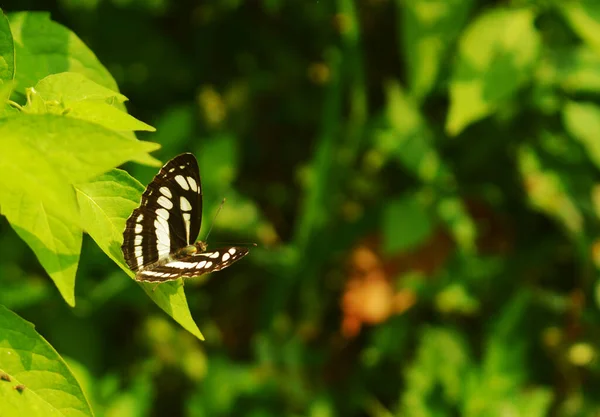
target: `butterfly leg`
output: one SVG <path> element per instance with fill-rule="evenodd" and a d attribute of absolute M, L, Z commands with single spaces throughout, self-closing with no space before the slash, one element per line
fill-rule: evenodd
<path fill-rule="evenodd" d="M 152 292 L 153 290 L 153 293 L 156 289 L 160 284 L 161 283 L 157 283 L 153 288 Z"/>

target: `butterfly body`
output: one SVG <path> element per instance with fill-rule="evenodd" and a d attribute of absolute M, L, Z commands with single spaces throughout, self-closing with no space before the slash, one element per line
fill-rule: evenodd
<path fill-rule="evenodd" d="M 201 241 L 195 242 L 201 226 L 202 204 L 202 191 L 197 161 L 192 154 L 186 153 L 174 158 L 167 162 L 144 191 L 140 206 L 134 210 L 126 222 L 122 251 L 126 262 L 132 271 L 136 272 L 136 281 L 161 282 L 198 276 L 223 269 L 248 254 L 248 248 L 236 246 L 226 247 L 208 251 L 206 242 Z"/>

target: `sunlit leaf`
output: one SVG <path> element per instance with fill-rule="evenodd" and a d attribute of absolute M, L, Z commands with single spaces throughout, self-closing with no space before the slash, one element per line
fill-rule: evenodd
<path fill-rule="evenodd" d="M 49 343 L 36 332 L 33 325 L 0 305 L 0 373 L 6 376 L 0 382 L 0 413 L 5 417 L 36 416 L 63 416 L 74 417 L 93 416 L 90 406 L 78 382 L 64 361 Z"/>
<path fill-rule="evenodd" d="M 72 32 L 60 24 L 51 20 L 49 13 L 41 12 L 19 12 L 8 15 L 14 39 L 16 56 L 19 66 L 19 70 L 16 74 L 17 90 L 24 94 L 25 89 L 34 85 L 48 75 L 67 71 L 81 73 L 91 80 L 114 91 L 118 91 L 118 87 L 112 76 L 99 61 L 91 50 Z"/>

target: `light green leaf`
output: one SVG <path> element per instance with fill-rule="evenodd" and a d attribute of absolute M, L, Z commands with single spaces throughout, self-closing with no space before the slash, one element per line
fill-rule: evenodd
<path fill-rule="evenodd" d="M 534 24 L 534 14 L 528 9 L 493 9 L 475 20 L 464 33 L 460 41 L 458 58 L 454 67 L 450 87 L 450 97 L 451 101 L 449 113 L 446 123 L 446 131 L 451 135 L 456 135 L 473 122 L 489 115 L 496 111 L 498 105 L 512 96 L 532 77 L 539 53 L 540 40 Z"/>
<path fill-rule="evenodd" d="M 65 103 L 66 111 L 66 116 L 82 119 L 99 124 L 107 128 L 117 131 L 156 131 L 153 127 L 114 107 L 103 101 L 78 101 L 80 102 Z"/>
<path fill-rule="evenodd" d="M 580 0 L 576 1 L 570 1 L 556 2 L 561 6 L 561 10 L 574 31 L 587 43 L 596 50 L 596 53 L 600 53 L 600 4 L 595 0 Z"/>
<path fill-rule="evenodd" d="M 42 80 L 32 89 L 27 89 L 27 103 L 23 108 L 24 112 L 32 114 L 52 114 L 63 115 L 93 122 L 116 131 L 133 131 L 137 130 L 154 131 L 153 127 L 138 120 L 121 109 L 121 103 L 127 99 L 125 96 L 99 85 L 80 74 L 74 73 L 61 73 L 48 76 Z"/>
<path fill-rule="evenodd" d="M 51 20 L 49 13 L 41 12 L 21 12 L 9 14 L 9 19 L 15 45 L 16 58 L 20 69 L 16 72 L 17 91 L 24 93 L 26 88 L 33 86 L 47 75 L 64 72 L 76 72 L 84 75 L 91 80 L 113 91 L 118 91 L 118 87 L 114 79 L 93 53 L 73 32 L 61 25 Z"/>
<path fill-rule="evenodd" d="M 88 182 L 76 186 L 83 227 L 105 253 L 133 278 L 134 275 L 125 264 L 121 250 L 126 219 L 139 204 L 144 188 L 140 183 L 124 171 L 115 169 Z M 200 339 L 205 340 L 192 317 L 188 307 L 182 283 L 179 281 L 163 283 L 153 291 L 156 284 L 146 283 L 140 283 L 143 289 L 156 304 L 187 330 Z"/>
<path fill-rule="evenodd" d="M 4 83 L 11 82 L 13 81 L 15 74 L 15 53 L 13 39 L 8 20 L 0 8 L 0 86 Z"/>
<path fill-rule="evenodd" d="M 423 204 L 415 194 L 408 195 L 387 204 L 384 211 L 382 228 L 384 235 L 384 248 L 387 253 L 394 253 L 412 248 L 424 242 L 431 233 L 433 228 L 433 223 Z"/>
<path fill-rule="evenodd" d="M 77 101 L 94 100 L 92 101 L 113 99 L 121 103 L 127 101 L 127 97 L 111 89 L 105 87 L 91 80 L 84 75 L 72 72 L 65 72 L 49 75 L 40 80 L 35 86 L 35 90 L 47 101 L 53 100 L 61 102 L 69 103 Z"/>
<path fill-rule="evenodd" d="M 82 231 L 79 225 L 79 216 L 74 203 L 61 205 L 53 205 L 45 204 L 33 195 L 24 192 L 17 196 L 13 194 L 8 198 L 1 198 L 2 212 L 7 218 L 11 226 L 16 232 L 31 248 L 46 271 L 52 279 L 67 303 L 71 306 L 75 306 L 74 287 L 82 241 Z M 71 190 L 70 199 L 75 200 Z"/>
<path fill-rule="evenodd" d="M 598 140 L 600 133 L 600 107 L 592 103 L 580 103 L 572 101 L 568 101 L 564 106 L 562 115 L 564 124 L 566 129 L 572 137 L 578 141 L 586 150 L 589 157 L 596 167 L 600 169 L 600 141 Z"/>
<path fill-rule="evenodd" d="M 8 166 L 9 170 L 4 180 L 0 179 L 0 192 L 3 186 L 26 188 L 29 193 L 46 195 L 65 185 L 84 182 L 128 161 L 147 162 L 148 152 L 157 149 L 160 145 L 129 138 L 95 124 L 76 119 L 52 115 L 23 115 L 19 117 L 0 120 L 0 144 L 3 151 L 0 155 L 0 166 Z"/>
<path fill-rule="evenodd" d="M 72 184 L 86 181 L 129 160 L 142 160 L 149 157 L 147 153 L 159 145 L 126 138 L 119 134 L 91 123 L 75 119 L 51 115 L 21 115 L 8 119 L 0 119 L 0 173 L 0 206 L 14 229 L 30 246 L 69 304 L 73 305 L 74 282 L 81 243 L 81 229 L 78 208 Z"/>
<path fill-rule="evenodd" d="M 73 417 L 94 416 L 91 408 L 79 384 L 64 361 L 49 343 L 36 332 L 33 325 L 0 305 L 0 373 L 6 374 L 10 381 L 0 380 L 0 414 L 7 417 L 18 416 L 63 416 Z M 24 388 L 20 393 L 15 387 L 22 384 Z"/>
<path fill-rule="evenodd" d="M 435 84 L 439 73 L 444 64 L 448 50 L 456 39 L 466 20 L 473 5 L 473 0 L 396 0 L 397 8 L 401 13 L 400 37 L 403 47 L 404 61 L 407 66 L 408 82 L 411 95 L 419 101 L 429 93 Z"/>

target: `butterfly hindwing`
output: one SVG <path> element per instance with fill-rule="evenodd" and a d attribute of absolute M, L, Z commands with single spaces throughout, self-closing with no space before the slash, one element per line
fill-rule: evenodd
<path fill-rule="evenodd" d="M 145 266 L 150 265 L 186 246 L 193 243 L 197 237 L 201 224 L 202 202 L 202 193 L 198 165 L 195 158 L 192 154 L 186 153 L 178 156 L 167 162 L 146 188 L 142 196 L 140 207 L 135 209 L 127 221 L 122 248 L 125 260 L 128 265 L 132 270 L 136 271 Z"/>
<path fill-rule="evenodd" d="M 189 278 L 220 270 L 230 265 L 248 254 L 248 248 L 232 246 L 232 247 L 221 248 L 205 252 L 198 252 L 178 259 L 174 259 L 164 264 L 158 265 L 146 270 L 144 269 L 137 273 L 136 278 L 139 281 L 152 282 L 164 282 L 184 277 Z"/>

